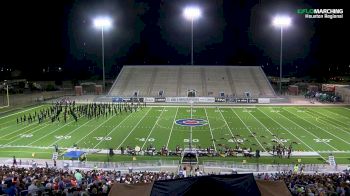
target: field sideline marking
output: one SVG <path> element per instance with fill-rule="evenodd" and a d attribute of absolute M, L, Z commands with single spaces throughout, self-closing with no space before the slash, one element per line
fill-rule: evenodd
<path fill-rule="evenodd" d="M 316 151 L 311 147 L 303 141 L 296 136 L 290 131 L 289 130 L 274 119 L 272 118 L 264 112 L 258 108 L 256 108 L 260 111 L 266 116 L 272 120 L 283 128 L 287 131 L 297 139 L 301 142 L 307 147 L 314 152 L 318 152 Z M 319 155 L 323 160 L 326 160 L 323 156 Z"/>
<path fill-rule="evenodd" d="M 286 117 L 279 113 L 277 113 L 281 116 L 282 116 L 289 121 L 301 128 L 310 134 L 319 139 L 321 139 L 313 133 L 307 130 L 303 127 Z M 335 150 L 339 150 L 338 151 L 340 150 L 336 148 L 328 143 L 324 142 L 322 142 Z M 282 109 L 296 117 L 298 119 L 305 121 L 305 120 L 299 117 L 284 109 Z M 311 124 L 315 126 L 315 125 L 310 122 L 306 121 L 306 122 Z"/>
<path fill-rule="evenodd" d="M 168 139 L 166 146 L 167 149 L 168 147 L 172 133 L 175 123 L 176 118 L 179 108 L 178 106 L 173 120 L 173 121 L 172 125 Z"/>
<path fill-rule="evenodd" d="M 165 109 L 164 106 L 162 110 L 162 111 L 159 115 L 151 130 L 148 135 L 144 143 L 141 148 L 141 151 L 147 142 L 148 140 L 148 139 L 153 131 L 159 120 L 160 118 L 161 120 L 161 117 Z"/>
<path fill-rule="evenodd" d="M 1 117 L 0 118 L 1 119 L 9 117 L 14 115 L 28 111 L 36 108 L 42 107 L 45 105 L 42 105 L 35 107 L 25 110 L 21 111 L 11 114 Z"/>
<path fill-rule="evenodd" d="M 139 121 L 133 128 L 129 133 L 119 145 L 117 148 L 118 150 L 121 146 L 126 140 L 130 135 L 137 127 L 140 122 L 146 117 L 150 110 L 151 112 L 151 110 L 150 108 Z"/>
<path fill-rule="evenodd" d="M 83 126 L 93 120 L 94 120 L 92 117 L 91 119 L 81 125 L 80 125 L 71 131 L 64 135 L 65 136 L 67 136 L 73 133 L 77 130 L 81 128 L 83 128 Z M 61 138 L 56 141 L 55 141 L 48 146 L 53 146 L 56 142 L 56 144 L 63 139 L 63 137 Z"/>
<path fill-rule="evenodd" d="M 214 147 L 215 152 L 216 150 L 216 145 L 215 144 L 213 135 L 211 127 L 207 113 L 206 108 L 204 108 L 206 116 L 208 123 L 209 128 L 211 135 L 213 145 Z"/>
<path fill-rule="evenodd" d="M 120 127 L 121 124 L 133 114 L 137 113 L 135 112 L 131 113 L 129 113 L 125 118 L 118 123 L 118 125 L 117 125 L 105 136 L 104 136 L 106 140 L 107 135 L 108 136 L 113 132 L 119 127 Z M 107 141 L 105 140 L 101 140 L 92 148 L 94 149 L 103 141 Z"/>
<path fill-rule="evenodd" d="M 329 132 L 321 127 L 318 126 L 314 123 L 309 122 L 312 124 L 325 132 L 326 132 L 336 138 L 337 138 L 342 141 L 346 143 L 346 144 L 350 144 L 350 143 L 346 141 L 341 138 L 340 138 L 337 136 Z M 311 114 L 305 113 L 306 115 L 313 116 Z M 284 110 L 290 113 L 292 113 L 288 111 L 288 110 L 282 109 Z M 318 120 L 317 122 L 319 122 Z"/>
<path fill-rule="evenodd" d="M 219 109 L 219 113 L 220 113 L 222 118 L 229 130 L 231 134 L 231 136 L 236 140 L 234 140 L 237 146 L 238 144 L 236 138 L 233 134 L 232 131 L 224 117 L 221 111 L 221 108 L 217 107 L 218 111 Z"/>
<path fill-rule="evenodd" d="M 265 152 L 267 152 L 265 148 L 256 137 L 256 135 L 252 133 L 252 132 L 248 126 L 246 124 L 239 116 L 240 115 L 236 115 L 238 114 L 231 108 L 231 110 L 238 118 L 248 130 L 253 136 L 255 139 L 257 141 L 264 151 Z"/>

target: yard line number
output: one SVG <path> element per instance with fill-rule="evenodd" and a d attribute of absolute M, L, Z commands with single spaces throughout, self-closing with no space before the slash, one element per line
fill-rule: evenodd
<path fill-rule="evenodd" d="M 322 139 L 316 138 L 318 139 L 313 139 L 315 142 L 320 143 L 328 143 L 333 139 Z"/>
<path fill-rule="evenodd" d="M 71 138 L 71 136 L 67 135 L 56 135 L 55 138 L 58 139 L 66 139 L 66 140 Z"/>
<path fill-rule="evenodd" d="M 112 137 L 93 137 L 98 141 L 107 140 L 107 141 L 112 140 Z"/>
<path fill-rule="evenodd" d="M 145 142 L 146 140 L 146 138 L 136 138 L 136 140 L 138 140 L 140 142 Z M 153 142 L 156 140 L 153 138 L 148 138 L 147 141 L 149 142 Z"/>

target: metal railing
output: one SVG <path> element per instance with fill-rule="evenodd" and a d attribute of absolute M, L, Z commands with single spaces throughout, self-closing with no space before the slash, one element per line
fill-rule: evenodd
<path fill-rule="evenodd" d="M 295 164 L 270 164 L 248 163 L 226 162 L 218 161 L 203 161 L 203 170 L 209 173 L 212 172 L 220 173 L 218 172 L 229 172 L 233 171 L 242 172 L 284 172 L 293 171 Z M 331 166 L 327 164 L 298 164 L 298 169 L 304 172 L 309 173 L 320 172 L 324 173 L 329 172 L 340 172 L 344 171 L 347 167 L 347 165 L 343 165 Z"/>

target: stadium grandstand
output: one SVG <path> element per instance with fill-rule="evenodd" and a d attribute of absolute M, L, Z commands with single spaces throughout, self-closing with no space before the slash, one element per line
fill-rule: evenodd
<path fill-rule="evenodd" d="M 276 96 L 274 91 L 261 67 L 257 66 L 124 66 L 114 83 L 108 94 L 110 96 L 135 97 L 133 96 L 144 97 L 229 97 L 248 97 L 263 97 L 274 97 Z"/>

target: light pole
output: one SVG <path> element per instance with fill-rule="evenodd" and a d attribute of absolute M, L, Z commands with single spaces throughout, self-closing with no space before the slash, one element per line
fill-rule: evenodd
<path fill-rule="evenodd" d="M 282 62 L 283 44 L 283 28 L 286 27 L 290 26 L 291 22 L 291 18 L 286 16 L 276 16 L 273 21 L 273 25 L 280 28 L 280 47 L 280 74 L 279 89 L 279 93 L 282 94 Z"/>
<path fill-rule="evenodd" d="M 194 20 L 198 19 L 201 15 L 201 12 L 199 8 L 197 7 L 188 7 L 184 9 L 183 14 L 186 19 L 191 21 L 191 65 L 195 64 L 193 62 L 193 30 Z"/>
<path fill-rule="evenodd" d="M 110 19 L 105 17 L 101 18 L 96 18 L 94 21 L 94 26 L 101 29 L 101 34 L 102 40 L 101 38 L 102 46 L 102 65 L 103 79 L 103 83 L 102 90 L 104 93 L 105 89 L 105 75 L 104 58 L 104 30 L 110 28 L 112 23 Z"/>
<path fill-rule="evenodd" d="M 6 93 L 7 105 L 3 107 L 0 107 L 1 108 L 9 107 L 10 106 L 9 93 L 9 88 L 7 80 L 4 80 L 3 86 L 4 85 L 5 86 L 6 84 Z"/>

